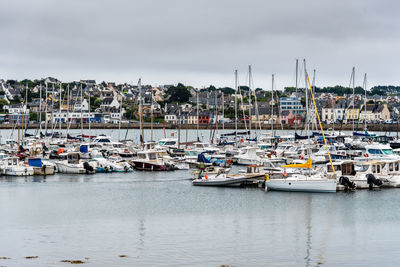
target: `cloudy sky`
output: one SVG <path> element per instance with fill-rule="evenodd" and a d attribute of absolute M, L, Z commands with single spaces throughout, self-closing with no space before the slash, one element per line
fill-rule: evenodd
<path fill-rule="evenodd" d="M 53 76 L 65 81 L 84 79 L 94 79 L 98 81 L 135 82 L 141 76 L 144 84 L 165 84 L 181 82 L 199 87 L 211 84 L 218 86 L 234 86 L 234 69 L 238 68 L 240 84 L 246 82 L 247 66 L 252 64 L 254 86 L 269 89 L 271 85 L 271 74 L 275 73 L 277 89 L 295 84 L 295 60 L 306 58 L 308 71 L 317 70 L 316 84 L 320 86 L 341 84 L 348 86 L 352 67 L 356 66 L 356 83 L 361 86 L 363 73 L 367 73 L 369 86 L 380 84 L 400 85 L 400 17 L 398 13 L 400 2 L 383 0 L 274 0 L 147 0 L 143 1 L 129 0 L 0 0 L 0 78 L 10 79 L 37 78 Z"/>

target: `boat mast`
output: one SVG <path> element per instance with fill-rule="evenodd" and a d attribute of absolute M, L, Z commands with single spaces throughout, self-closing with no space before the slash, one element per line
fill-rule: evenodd
<path fill-rule="evenodd" d="M 25 99 L 25 113 L 28 107 L 28 92 L 29 86 L 28 88 L 28 83 L 26 84 Z M 26 131 L 27 133 L 28 127 L 28 123 L 25 124 L 25 129 L 22 130 L 24 130 L 23 134 L 23 138 L 24 138 Z M 28 121 L 29 123 L 29 118 Z M 27 115 L 28 117 L 28 114 Z"/>
<path fill-rule="evenodd" d="M 234 100 L 235 104 L 235 144 L 237 147 L 237 132 L 238 120 L 237 113 L 238 109 L 237 102 L 238 84 L 237 79 L 238 73 L 237 68 L 234 72 L 235 74 L 235 96 Z"/>
<path fill-rule="evenodd" d="M 181 112 L 179 107 L 179 103 L 177 103 L 178 115 L 178 149 L 180 149 L 180 132 L 181 116 Z"/>
<path fill-rule="evenodd" d="M 91 101 L 90 88 L 88 88 L 88 114 L 89 131 L 89 137 L 91 134 Z"/>
<path fill-rule="evenodd" d="M 367 132 L 367 123 L 366 119 L 367 111 L 367 92 L 366 94 L 367 88 L 367 75 L 365 72 L 364 77 L 364 83 L 363 81 L 364 89 L 364 109 L 365 113 L 364 118 L 364 128 L 366 134 Z"/>
<path fill-rule="evenodd" d="M 54 130 L 54 92 L 55 88 L 54 87 L 54 82 L 52 85 L 51 102 L 51 129 L 52 129 L 51 133 L 51 137 L 53 138 Z"/>
<path fill-rule="evenodd" d="M 214 91 L 214 99 L 215 103 L 214 107 L 215 111 L 215 129 L 214 133 L 217 134 L 218 130 L 218 106 L 217 102 L 218 98 L 217 95 L 217 91 Z"/>
<path fill-rule="evenodd" d="M 225 129 L 224 124 L 225 120 L 224 113 L 224 102 L 225 104 L 224 99 L 224 93 L 221 89 L 220 92 L 221 93 L 222 91 L 222 120 L 223 118 L 222 125 L 222 130 L 224 131 Z"/>
<path fill-rule="evenodd" d="M 119 118 L 118 135 L 118 141 L 121 141 L 120 136 L 121 127 L 122 111 L 122 95 L 121 93 L 120 108 L 119 106 L 120 111 Z"/>
<path fill-rule="evenodd" d="M 141 79 L 140 77 L 138 82 L 139 92 L 139 97 L 140 101 L 139 106 L 139 115 L 140 131 L 141 133 L 140 140 L 143 150 L 144 148 L 144 131 L 142 123 L 142 100 L 141 83 Z"/>
<path fill-rule="evenodd" d="M 47 116 L 48 114 L 48 104 L 47 100 L 48 96 L 48 83 L 46 82 L 45 98 L 46 107 L 45 108 L 45 136 L 47 136 L 48 120 Z"/>
<path fill-rule="evenodd" d="M 66 121 L 67 125 L 67 140 L 68 138 L 70 126 L 69 113 L 70 95 L 70 88 L 68 83 L 67 85 L 67 117 Z"/>
<path fill-rule="evenodd" d="M 41 121 L 42 121 L 41 119 L 42 115 L 41 117 L 42 111 L 42 84 L 40 84 L 39 91 L 39 131 L 41 134 L 42 126 Z"/>
<path fill-rule="evenodd" d="M 327 152 L 330 164 L 331 167 L 334 175 L 335 175 L 335 171 L 331 157 L 325 136 L 322 125 L 317 108 L 313 91 L 312 87 L 310 83 L 310 80 L 306 71 L 306 69 L 305 67 L 306 78 L 309 87 L 312 100 L 314 105 L 315 111 L 316 116 L 319 124 L 322 135 Z M 311 169 L 308 170 L 311 172 Z M 308 139 L 309 141 L 309 138 Z"/>
<path fill-rule="evenodd" d="M 274 136 L 274 74 L 272 74 L 272 80 L 271 97 L 271 122 L 272 120 L 271 125 L 271 136 Z"/>
<path fill-rule="evenodd" d="M 307 150 L 308 158 L 311 158 L 311 153 L 310 148 L 311 142 L 310 144 L 309 127 L 309 106 L 308 95 L 307 82 L 308 76 L 306 68 L 306 61 L 305 58 L 303 62 L 304 64 L 305 85 L 305 92 L 306 110 L 306 128 L 307 144 Z M 311 174 L 311 169 L 309 169 L 309 174 Z"/>
<path fill-rule="evenodd" d="M 151 89 L 151 94 L 150 105 L 150 109 L 151 125 L 151 141 L 153 141 L 153 89 Z"/>
<path fill-rule="evenodd" d="M 60 80 L 59 100 L 59 133 L 61 136 L 61 116 L 62 100 L 62 96 L 61 98 L 62 92 L 62 84 Z"/>
<path fill-rule="evenodd" d="M 196 110 L 197 116 L 197 120 L 196 125 L 197 123 L 196 127 L 197 125 L 197 141 L 199 141 L 199 90 L 196 90 L 196 106 L 197 112 Z"/>
<path fill-rule="evenodd" d="M 295 89 L 296 97 L 297 99 L 298 85 L 298 59 L 296 59 L 296 72 Z M 294 117 L 295 119 L 294 118 L 295 128 L 295 134 L 297 131 L 297 109 L 295 109 L 294 112 Z"/>
<path fill-rule="evenodd" d="M 80 115 L 81 125 L 81 134 L 83 137 L 83 88 L 82 83 L 80 87 L 81 91 L 81 102 L 80 109 L 81 117 Z"/>
<path fill-rule="evenodd" d="M 355 129 L 355 67 L 353 67 L 352 72 L 352 83 L 353 95 L 353 99 L 352 99 L 353 101 L 352 106 L 353 104 L 352 116 L 353 120 L 351 121 L 353 122 L 352 125 L 353 133 Z"/>
<path fill-rule="evenodd" d="M 312 132 L 314 131 L 314 125 L 315 127 L 315 131 L 319 131 L 318 130 L 318 128 L 316 124 L 317 123 L 316 119 L 316 115 L 314 111 L 313 110 L 312 123 L 312 129 L 311 133 Z M 314 68 L 313 72 L 312 87 L 314 91 L 315 89 L 315 83 L 316 75 L 316 71 Z M 311 103 L 310 104 L 311 106 Z"/>
<path fill-rule="evenodd" d="M 248 91 L 249 101 L 249 109 L 248 107 L 249 113 L 249 138 L 251 138 L 252 122 L 251 114 L 252 114 L 251 110 L 252 106 L 252 97 L 251 84 L 250 80 L 251 82 L 250 76 L 251 78 L 251 65 L 249 65 L 248 68 L 249 74 L 248 79 L 249 77 L 248 85 L 249 93 Z"/>

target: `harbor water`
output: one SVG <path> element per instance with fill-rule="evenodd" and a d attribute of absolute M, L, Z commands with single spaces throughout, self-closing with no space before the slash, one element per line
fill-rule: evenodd
<path fill-rule="evenodd" d="M 399 189 L 331 193 L 333 194 L 266 192 L 259 188 L 228 188 L 196 187 L 191 185 L 189 169 L 170 172 L 141 172 L 82 175 L 57 174 L 53 176 L 20 178 L 0 177 L 0 266 L 66 266 L 75 260 L 82 261 L 84 266 L 318 266 L 397 266 L 400 259 L 399 248 L 400 230 Z M 158 139 L 163 134 L 157 131 Z M 192 137 L 197 134 L 193 130 Z"/>

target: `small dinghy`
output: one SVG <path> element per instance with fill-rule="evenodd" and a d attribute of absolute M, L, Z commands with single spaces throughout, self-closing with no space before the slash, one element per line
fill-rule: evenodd
<path fill-rule="evenodd" d="M 246 181 L 246 177 L 243 175 L 230 178 L 224 173 L 216 175 L 214 175 L 206 176 L 208 175 L 202 175 L 200 174 L 198 178 L 193 180 L 191 184 L 198 186 L 226 186 L 239 185 L 244 182 Z"/>

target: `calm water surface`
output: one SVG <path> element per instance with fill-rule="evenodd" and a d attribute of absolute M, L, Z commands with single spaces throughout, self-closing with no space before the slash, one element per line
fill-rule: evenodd
<path fill-rule="evenodd" d="M 139 172 L 74 176 L 66 175 L 55 175 L 44 180 L 40 178 L 0 179 L 0 257 L 8 257 L 12 259 L 0 259 L 0 265 L 11 266 L 57 266 L 70 265 L 59 260 L 86 260 L 86 265 L 101 266 L 217 266 L 224 264 L 239 266 L 330 266 L 345 265 L 350 266 L 397 265 L 399 261 L 400 215 L 399 208 L 400 190 L 362 191 L 352 193 L 320 194 L 267 192 L 260 189 L 193 187 L 187 170 L 167 173 L 149 173 Z M 26 256 L 40 256 L 35 259 L 25 259 Z M 124 259 L 118 255 L 127 255 Z"/>
<path fill-rule="evenodd" d="M 142 172 L 84 175 L 60 175 L 50 176 L 45 180 L 41 178 L 0 178 L 0 257 L 7 257 L 11 259 L 0 259 L 0 266 L 67 266 L 60 260 L 81 260 L 92 266 L 219 266 L 223 264 L 237 266 L 375 266 L 379 265 L 398 266 L 400 241 L 400 190 L 360 191 L 352 193 L 321 194 L 268 192 L 255 188 L 215 188 L 193 187 L 189 179 L 190 171 L 170 172 Z M 117 138 L 118 131 L 102 131 Z M 196 131 L 188 131 L 188 140 L 196 136 Z M 163 131 L 155 131 L 156 138 L 163 137 Z M 201 131 L 205 140 L 210 131 Z M 133 139 L 138 130 L 129 132 Z M 34 259 L 24 259 L 28 256 L 39 256 Z M 11 132 L 3 131 L 3 138 Z"/>

